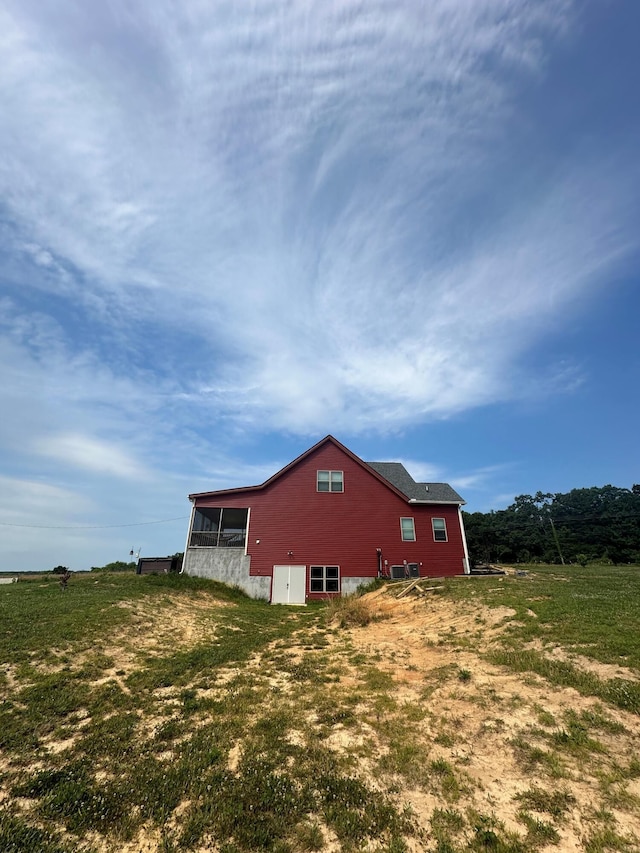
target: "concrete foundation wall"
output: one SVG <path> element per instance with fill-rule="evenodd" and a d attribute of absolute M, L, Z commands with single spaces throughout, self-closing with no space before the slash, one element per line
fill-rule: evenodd
<path fill-rule="evenodd" d="M 343 576 L 341 580 L 341 594 L 346 595 L 353 594 L 357 590 L 358 586 L 370 584 L 375 579 L 370 576 L 366 577 L 345 577 Z"/>
<path fill-rule="evenodd" d="M 232 586 L 236 585 L 245 591 L 250 597 L 269 600 L 271 588 L 271 577 L 250 577 L 250 556 L 244 554 L 244 550 L 232 548 L 188 548 L 184 555 L 183 574 L 207 578 L 219 581 Z"/>
<path fill-rule="evenodd" d="M 190 575 L 216 580 L 232 586 L 236 585 L 246 591 L 251 597 L 269 600 L 271 592 L 271 577 L 254 577 L 249 574 L 251 557 L 239 549 L 229 548 L 188 548 L 184 555 L 183 573 Z M 341 595 L 353 594 L 360 585 L 372 583 L 372 576 L 354 577 L 343 577 L 341 581 Z"/>

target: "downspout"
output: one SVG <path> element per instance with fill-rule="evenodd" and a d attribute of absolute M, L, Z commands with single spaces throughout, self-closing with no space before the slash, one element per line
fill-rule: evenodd
<path fill-rule="evenodd" d="M 460 528 L 462 538 L 464 553 L 464 573 L 468 575 L 470 572 L 470 564 L 469 557 L 462 513 L 461 504 L 458 507 L 458 512 Z"/>
<path fill-rule="evenodd" d="M 191 536 L 193 520 L 195 512 L 195 499 L 190 499 L 192 504 L 187 535 L 185 546 L 183 559 L 181 568 L 179 574 L 183 574 L 185 566 L 189 544 Z"/>

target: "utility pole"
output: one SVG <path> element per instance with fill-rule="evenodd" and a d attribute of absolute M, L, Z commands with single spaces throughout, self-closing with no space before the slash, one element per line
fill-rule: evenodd
<path fill-rule="evenodd" d="M 561 549 L 557 533 L 552 517 L 549 514 L 549 519 L 554 539 L 560 558 L 561 562 L 564 567 L 565 561 Z"/>

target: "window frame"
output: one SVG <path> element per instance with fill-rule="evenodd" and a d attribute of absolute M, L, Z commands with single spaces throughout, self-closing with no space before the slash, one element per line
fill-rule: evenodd
<path fill-rule="evenodd" d="M 400 517 L 400 522 L 401 540 L 404 542 L 413 542 L 417 541 L 415 526 L 415 520 L 412 516 L 410 517 Z M 411 522 L 411 536 L 407 536 L 403 522 L 407 522 Z"/>
<path fill-rule="evenodd" d="M 316 472 L 316 489 L 317 493 L 332 493 L 337 494 L 344 493 L 344 471 L 340 470 L 318 469 Z M 320 479 L 320 474 L 328 475 L 327 479 Z M 329 487 L 327 488 L 320 488 L 321 482 Z M 334 485 L 339 485 L 339 488 L 334 488 Z"/>
<path fill-rule="evenodd" d="M 309 594 L 341 594 L 341 583 L 340 566 L 334 564 L 330 565 L 309 565 Z M 314 570 L 321 570 L 321 575 L 313 577 Z M 317 586 L 319 581 L 322 587 L 313 589 L 314 580 Z M 328 570 L 335 571 L 335 576 L 328 576 Z M 330 589 L 327 587 L 335 585 L 335 589 Z"/>
<path fill-rule="evenodd" d="M 432 529 L 434 542 L 448 542 L 448 533 L 446 523 L 446 519 L 442 517 L 431 518 L 432 524 Z M 442 522 L 442 527 L 438 526 L 436 529 L 436 522 Z M 436 533 L 444 534 L 444 536 L 437 536 Z"/>
<path fill-rule="evenodd" d="M 189 547 L 229 547 L 246 549 L 249 524 L 249 507 L 235 507 L 223 506 L 215 507 L 195 507 L 192 519 L 189 536 Z M 242 523 L 233 523 L 234 520 Z M 240 514 L 244 514 L 243 519 Z"/>

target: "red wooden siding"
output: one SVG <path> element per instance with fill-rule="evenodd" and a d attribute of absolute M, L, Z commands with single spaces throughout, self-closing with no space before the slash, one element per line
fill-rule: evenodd
<path fill-rule="evenodd" d="M 221 506 L 250 508 L 247 551 L 251 556 L 251 575 L 271 576 L 274 565 L 317 565 L 339 565 L 341 577 L 376 577 L 378 569 L 377 547 L 389 566 L 405 562 L 423 563 L 419 572 L 425 577 L 462 574 L 464 552 L 459 523 L 457 505 L 431 505 L 411 504 L 382 483 L 357 462 L 332 443 L 325 443 L 265 488 L 196 498 L 196 507 Z M 344 493 L 316 492 L 316 471 L 320 470 L 344 470 Z M 405 542 L 401 540 L 400 517 L 414 517 L 416 542 Z M 431 518 L 446 518 L 448 542 L 434 542 Z"/>

